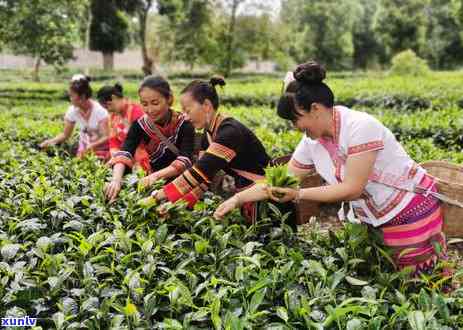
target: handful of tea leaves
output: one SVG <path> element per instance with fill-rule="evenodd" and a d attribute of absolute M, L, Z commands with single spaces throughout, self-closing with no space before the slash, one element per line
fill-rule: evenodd
<path fill-rule="evenodd" d="M 137 202 L 138 205 L 144 208 L 148 209 L 152 207 L 157 205 L 158 204 L 157 200 L 153 197 L 152 196 L 148 196 L 148 197 L 142 199 Z"/>
<path fill-rule="evenodd" d="M 272 166 L 265 168 L 265 174 L 266 182 L 269 187 L 292 188 L 296 189 L 299 185 L 299 179 L 293 175 L 288 172 L 288 168 L 286 164 L 282 165 Z M 276 197 L 280 198 L 285 195 L 280 193 L 275 193 Z"/>

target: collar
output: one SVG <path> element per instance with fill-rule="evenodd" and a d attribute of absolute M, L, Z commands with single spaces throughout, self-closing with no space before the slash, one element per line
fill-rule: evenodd
<path fill-rule="evenodd" d="M 215 136 L 217 130 L 224 118 L 223 116 L 218 113 L 216 113 L 211 121 L 209 125 L 206 129 L 206 133 L 207 131 L 211 136 Z"/>
<path fill-rule="evenodd" d="M 321 142 L 330 142 L 330 141 L 336 145 L 339 145 L 339 141 L 341 125 L 341 114 L 339 110 L 334 105 L 332 113 L 332 120 L 333 126 L 332 124 L 331 130 L 333 138 L 328 138 L 320 137 L 318 140 Z"/>

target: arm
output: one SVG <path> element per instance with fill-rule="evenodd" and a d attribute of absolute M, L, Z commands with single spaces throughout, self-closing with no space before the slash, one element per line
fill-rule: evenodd
<path fill-rule="evenodd" d="M 65 119 L 64 123 L 64 127 L 63 132 L 53 138 L 46 140 L 40 144 L 40 147 L 43 148 L 54 145 L 62 143 L 68 139 L 72 134 L 75 124 L 75 123 Z"/>
<path fill-rule="evenodd" d="M 118 163 L 114 165 L 113 170 L 112 181 L 106 184 L 104 189 L 105 197 L 111 202 L 113 202 L 116 198 L 121 189 L 122 184 L 122 180 L 125 169 L 125 165 L 122 163 Z"/>
<path fill-rule="evenodd" d="M 115 154 L 108 164 L 113 167 L 113 174 L 111 182 L 105 185 L 105 189 L 104 190 L 106 198 L 110 200 L 111 202 L 114 201 L 121 189 L 123 175 L 127 166 L 131 168 L 133 165 L 133 157 L 134 153 L 140 142 L 143 134 L 141 130 L 136 122 L 134 122 L 131 127 L 128 134 L 121 151 L 115 153 Z"/>
<path fill-rule="evenodd" d="M 142 138 L 146 135 L 139 125 L 138 122 L 134 122 L 131 126 L 128 133 L 126 138 L 120 151 L 115 153 L 111 159 L 108 164 L 111 166 L 113 166 L 118 163 L 121 163 L 130 168 L 132 168 L 134 164 L 134 156 L 137 148 L 141 142 Z"/>
<path fill-rule="evenodd" d="M 378 151 L 372 151 L 348 157 L 346 164 L 346 172 L 345 179 L 342 183 L 325 186 L 301 189 L 299 191 L 289 188 L 270 188 L 272 199 L 281 202 L 297 199 L 314 201 L 319 202 L 332 202 L 358 199 L 362 194 L 374 167 Z M 274 192 L 283 193 L 285 196 L 278 198 L 274 196 Z"/>
<path fill-rule="evenodd" d="M 189 122 L 185 122 L 180 129 L 178 142 L 176 146 L 179 148 L 180 154 L 170 165 L 160 170 L 155 172 L 141 180 L 141 184 L 146 187 L 150 186 L 160 179 L 168 179 L 179 175 L 192 165 L 191 160 L 193 152 L 194 146 L 194 141 L 195 133 L 194 128 Z"/>
<path fill-rule="evenodd" d="M 106 119 L 101 120 L 98 125 L 99 126 L 99 130 L 101 133 L 101 138 L 96 141 L 92 143 L 88 146 L 88 149 L 92 150 L 108 142 L 109 138 L 109 123 L 108 118 L 104 118 Z"/>
<path fill-rule="evenodd" d="M 304 165 L 298 162 L 293 158 L 291 158 L 288 164 L 288 172 L 295 176 L 301 180 L 305 178 L 308 174 L 312 173 L 316 170 L 314 165 Z"/>
<path fill-rule="evenodd" d="M 254 202 L 263 200 L 268 199 L 268 192 L 266 184 L 256 184 L 251 187 L 247 189 L 236 194 L 227 200 L 220 204 L 214 213 L 214 217 L 217 219 L 221 219 L 229 212 L 245 203 L 250 202 Z"/>
<path fill-rule="evenodd" d="M 182 173 L 177 179 L 165 186 L 160 196 L 166 198 L 172 202 L 182 199 L 188 202 L 189 206 L 193 206 L 201 196 L 203 192 L 207 190 L 207 186 L 219 170 L 227 168 L 232 160 L 236 155 L 236 151 L 240 143 L 240 137 L 238 132 L 231 126 L 221 127 L 214 142 L 208 148 L 202 157 L 198 160 L 194 166 Z"/>

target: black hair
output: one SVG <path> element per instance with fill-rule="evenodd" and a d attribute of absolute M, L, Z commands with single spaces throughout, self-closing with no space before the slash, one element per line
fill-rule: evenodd
<path fill-rule="evenodd" d="M 280 98 L 277 108 L 277 112 L 280 117 L 289 120 L 296 120 L 300 115 L 296 109 L 296 105 L 309 113 L 312 103 L 319 103 L 329 108 L 334 107 L 334 95 L 332 91 L 323 81 L 326 76 L 326 71 L 323 66 L 314 61 L 310 61 L 299 65 L 293 73 L 295 80 L 288 85 L 285 92 Z"/>
<path fill-rule="evenodd" d="M 142 82 L 139 88 L 139 93 L 143 88 L 148 88 L 157 91 L 167 99 L 172 96 L 172 92 L 169 84 L 167 80 L 161 76 L 157 76 L 151 75 L 145 78 Z"/>
<path fill-rule="evenodd" d="M 181 92 L 181 94 L 190 93 L 197 103 L 203 104 L 206 99 L 210 101 L 215 111 L 219 108 L 219 99 L 218 94 L 216 88 L 217 85 L 222 86 L 226 85 L 224 78 L 220 76 L 213 76 L 208 82 L 200 80 L 195 80 L 189 83 Z"/>
<path fill-rule="evenodd" d="M 88 99 L 92 97 L 92 89 L 90 85 L 91 78 L 89 76 L 83 75 L 78 75 L 73 77 L 70 83 L 70 89 L 75 92 L 78 96 L 87 98 Z"/>
<path fill-rule="evenodd" d="M 98 101 L 102 104 L 104 104 L 112 100 L 112 96 L 114 95 L 120 98 L 124 97 L 123 96 L 123 88 L 121 84 L 120 83 L 116 83 L 116 84 L 112 86 L 110 85 L 106 85 L 100 88 L 97 93 L 97 97 Z"/>

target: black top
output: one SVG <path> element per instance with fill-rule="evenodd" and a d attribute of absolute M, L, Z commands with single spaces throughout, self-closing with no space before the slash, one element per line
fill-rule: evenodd
<path fill-rule="evenodd" d="M 191 159 L 193 154 L 195 130 L 191 123 L 185 120 L 182 114 L 170 111 L 163 124 L 155 123 L 146 115 L 133 123 L 130 128 L 121 150 L 114 155 L 112 163 L 124 162 L 124 164 L 133 163 L 135 153 L 138 146 L 143 143 L 147 152 L 149 155 L 152 171 L 157 171 L 171 165 L 176 167 L 180 173 L 191 165 Z M 176 146 L 180 153 L 178 156 L 171 150 L 160 139 L 153 129 L 154 124 L 166 138 L 170 142 Z"/>

